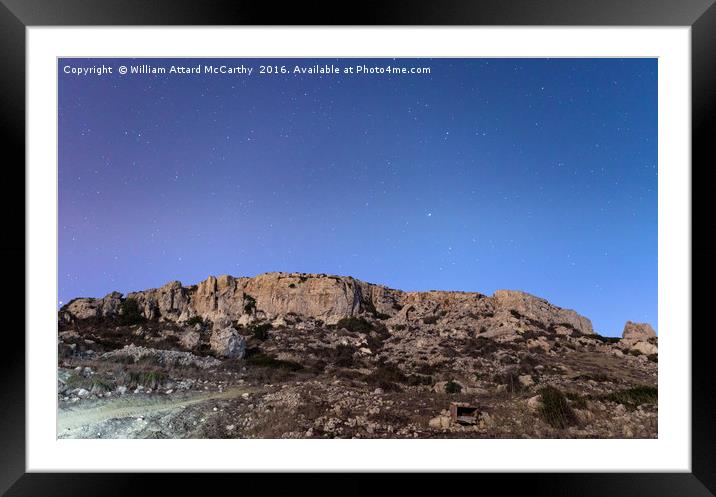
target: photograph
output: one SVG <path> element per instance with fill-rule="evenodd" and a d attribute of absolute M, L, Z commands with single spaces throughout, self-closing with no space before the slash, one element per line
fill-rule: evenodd
<path fill-rule="evenodd" d="M 57 57 L 57 274 L 56 331 L 57 346 L 56 435 L 58 439 L 658 439 L 658 259 L 659 59 L 643 57 L 519 58 L 93 58 Z"/>

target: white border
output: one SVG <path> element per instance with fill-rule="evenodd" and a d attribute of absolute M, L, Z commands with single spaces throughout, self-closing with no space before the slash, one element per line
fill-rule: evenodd
<path fill-rule="evenodd" d="M 691 412 L 690 407 L 690 323 L 690 28 L 665 28 L 117 28 L 32 28 L 27 31 L 27 220 L 27 471 L 222 471 L 301 470 L 572 471 L 690 471 Z M 659 438 L 655 440 L 166 440 L 55 440 L 56 344 L 57 207 L 56 160 L 56 58 L 60 56 L 118 57 L 122 56 L 231 57 L 291 56 L 462 57 L 603 57 L 646 56 L 659 58 L 659 316 L 660 344 L 659 381 Z"/>

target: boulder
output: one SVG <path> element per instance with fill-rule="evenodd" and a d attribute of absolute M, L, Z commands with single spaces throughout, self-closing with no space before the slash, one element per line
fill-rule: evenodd
<path fill-rule="evenodd" d="M 450 417 L 446 415 L 440 415 L 429 420 L 429 425 L 431 428 L 442 429 L 446 429 L 450 427 L 451 421 Z"/>
<path fill-rule="evenodd" d="M 533 397 L 532 397 L 527 400 L 527 407 L 531 410 L 535 411 L 539 410 L 542 406 L 541 395 L 537 395 Z"/>
<path fill-rule="evenodd" d="M 216 329 L 211 333 L 210 344 L 211 349 L 216 356 L 226 358 L 244 358 L 246 347 L 245 341 L 238 331 L 231 327 L 228 327 L 220 329 Z"/>
<path fill-rule="evenodd" d="M 519 377 L 518 375 L 518 380 L 521 385 L 527 387 L 534 385 L 534 381 L 531 375 L 520 375 Z"/>
<path fill-rule="evenodd" d="M 649 338 L 656 338 L 656 333 L 649 323 L 636 323 L 631 321 L 627 321 L 624 327 L 622 338 L 627 340 L 640 341 L 648 341 Z"/>
<path fill-rule="evenodd" d="M 182 347 L 190 350 L 195 348 L 199 345 L 200 341 L 200 332 L 193 330 L 188 330 L 180 336 L 179 341 Z"/>
<path fill-rule="evenodd" d="M 631 346 L 631 350 L 635 350 L 645 355 L 657 354 L 658 350 L 657 346 L 647 342 L 640 341 Z"/>

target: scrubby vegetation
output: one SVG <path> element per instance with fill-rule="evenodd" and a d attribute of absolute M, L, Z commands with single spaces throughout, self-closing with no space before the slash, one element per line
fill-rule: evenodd
<path fill-rule="evenodd" d="M 168 381 L 168 375 L 161 371 L 152 370 L 148 371 L 131 371 L 127 372 L 124 381 L 126 387 L 135 388 L 139 386 L 154 389 L 158 388 Z"/>
<path fill-rule="evenodd" d="M 204 325 L 204 321 L 202 317 L 200 316 L 194 316 L 190 318 L 186 321 L 187 325 L 192 327 L 198 324 L 203 326 Z"/>
<path fill-rule="evenodd" d="M 445 388 L 445 392 L 449 394 L 460 393 L 462 390 L 462 386 L 458 383 L 453 380 L 450 380 L 446 383 Z"/>
<path fill-rule="evenodd" d="M 246 358 L 246 363 L 250 365 L 269 368 L 282 369 L 292 371 L 297 371 L 303 368 L 301 364 L 291 361 L 280 360 L 276 358 L 263 353 L 258 352 L 251 355 Z"/>
<path fill-rule="evenodd" d="M 575 413 L 569 405 L 565 396 L 561 391 L 553 387 L 545 387 L 540 390 L 542 404 L 540 408 L 540 414 L 543 420 L 552 427 L 562 429 L 572 425 L 576 424 L 577 420 Z"/>
<path fill-rule="evenodd" d="M 621 338 L 619 337 L 607 337 L 596 334 L 592 335 L 586 335 L 589 337 L 597 340 L 603 343 L 615 344 L 620 342 Z"/>
<path fill-rule="evenodd" d="M 366 333 L 373 329 L 373 325 L 363 317 L 350 316 L 345 318 L 340 319 L 336 325 L 338 329 L 342 328 L 352 332 Z"/>
<path fill-rule="evenodd" d="M 262 341 L 268 339 L 269 335 L 268 332 L 273 326 L 269 323 L 261 323 L 263 324 L 258 324 L 250 326 L 249 330 L 253 337 L 257 339 Z"/>
<path fill-rule="evenodd" d="M 244 312 L 251 314 L 256 310 L 256 302 L 255 298 L 248 294 L 244 294 Z"/>
<path fill-rule="evenodd" d="M 658 391 L 656 387 L 646 386 L 637 386 L 608 394 L 602 397 L 602 399 L 625 405 L 625 407 L 634 408 L 642 404 L 656 404 L 658 400 Z"/>
<path fill-rule="evenodd" d="M 120 324 L 125 325 L 132 325 L 139 324 L 145 321 L 145 319 L 141 312 L 139 304 L 135 298 L 126 298 L 121 302 L 120 313 L 118 319 Z"/>
<path fill-rule="evenodd" d="M 435 324 L 438 322 L 439 318 L 439 316 L 435 315 L 431 316 L 430 316 L 423 318 L 423 323 L 426 324 Z"/>

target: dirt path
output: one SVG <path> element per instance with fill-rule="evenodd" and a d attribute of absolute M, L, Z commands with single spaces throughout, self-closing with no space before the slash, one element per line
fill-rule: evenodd
<path fill-rule="evenodd" d="M 112 419 L 147 417 L 166 411 L 174 410 L 211 400 L 215 400 L 235 398 L 245 393 L 251 393 L 257 390 L 252 388 L 232 388 L 221 392 L 190 394 L 181 398 L 174 397 L 170 395 L 136 396 L 127 396 L 116 398 L 90 406 L 80 404 L 75 404 L 58 410 L 57 423 L 57 432 L 59 437 L 70 435 L 77 430 L 84 429 L 100 424 Z"/>

